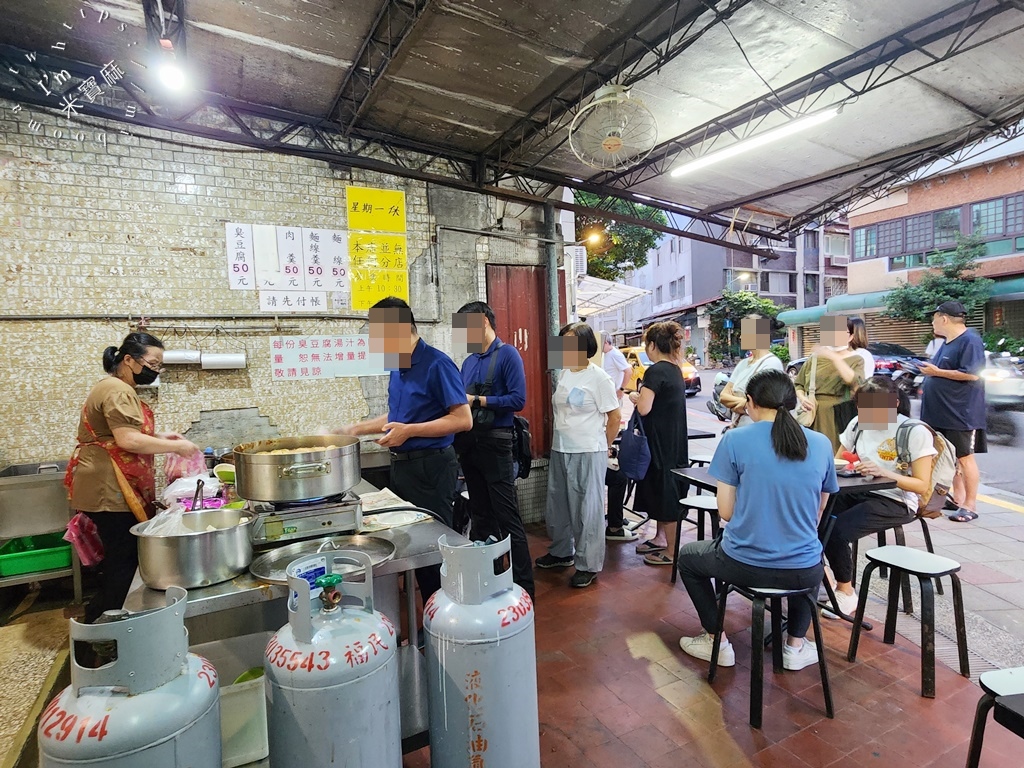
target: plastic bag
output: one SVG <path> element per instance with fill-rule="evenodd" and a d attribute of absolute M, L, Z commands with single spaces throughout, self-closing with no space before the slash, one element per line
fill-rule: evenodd
<path fill-rule="evenodd" d="M 215 477 L 209 477 L 206 473 L 199 475 L 179 478 L 166 487 L 161 497 L 165 504 L 172 505 L 184 499 L 190 500 L 195 496 L 198 480 L 204 481 L 203 498 L 211 498 L 218 495 L 221 489 L 221 482 Z"/>
<path fill-rule="evenodd" d="M 69 522 L 63 539 L 71 543 L 74 547 L 82 565 L 89 567 L 99 564 L 104 558 L 104 548 L 95 523 L 84 513 L 78 512 Z"/>
<path fill-rule="evenodd" d="M 202 453 L 196 453 L 189 457 L 182 457 L 173 453 L 166 456 L 164 467 L 164 472 L 168 483 L 172 483 L 178 479 L 208 474 L 205 458 Z"/>
<path fill-rule="evenodd" d="M 184 518 L 186 511 L 182 504 L 174 504 L 169 508 L 159 513 L 140 529 L 140 534 L 146 536 L 177 536 L 192 533 L 195 531 L 184 523 Z"/>

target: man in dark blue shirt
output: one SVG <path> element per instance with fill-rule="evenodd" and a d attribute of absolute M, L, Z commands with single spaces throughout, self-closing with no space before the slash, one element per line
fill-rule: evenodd
<path fill-rule="evenodd" d="M 965 326 L 967 311 L 960 302 L 948 301 L 939 305 L 932 315 L 932 327 L 935 335 L 945 340 L 930 362 L 921 366 L 921 372 L 925 375 L 921 407 L 921 419 L 946 437 L 956 449 L 959 469 L 954 481 L 953 498 L 962 499 L 959 510 L 948 518 L 958 522 L 968 522 L 978 517 L 976 510 L 980 476 L 974 453 L 985 452 L 985 432 L 986 421 L 984 384 L 978 375 L 985 363 L 983 342 L 977 332 Z"/>
<path fill-rule="evenodd" d="M 524 407 L 526 400 L 526 384 L 524 366 L 519 353 L 512 345 L 505 344 L 496 336 L 494 311 L 485 303 L 477 301 L 464 305 L 453 318 L 453 329 L 458 341 L 464 342 L 470 353 L 462 365 L 462 379 L 466 398 L 472 407 L 474 418 L 473 430 L 458 435 L 455 443 L 468 491 L 472 539 L 485 540 L 492 535 L 499 541 L 511 536 L 511 558 L 514 582 L 534 597 L 532 562 L 525 531 L 519 512 L 513 469 L 513 415 Z"/>
<path fill-rule="evenodd" d="M 341 428 L 338 433 L 353 435 L 385 433 L 377 442 L 391 451 L 391 465 L 389 487 L 398 496 L 416 506 L 430 510 L 448 525 L 452 525 L 455 490 L 458 477 L 458 461 L 452 446 L 455 434 L 472 428 L 472 417 L 459 371 L 453 360 L 421 339 L 409 304 L 398 298 L 385 298 L 369 310 L 371 352 L 384 355 L 385 367 L 391 369 L 388 393 L 389 414 Z M 439 566 L 416 569 L 423 603 L 440 587 Z"/>

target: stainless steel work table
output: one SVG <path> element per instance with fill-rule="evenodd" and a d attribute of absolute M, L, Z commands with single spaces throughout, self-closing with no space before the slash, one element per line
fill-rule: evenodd
<path fill-rule="evenodd" d="M 406 573 L 406 608 L 408 643 L 398 649 L 401 695 L 403 747 L 406 752 L 427 745 L 426 676 L 423 657 L 416 648 L 417 617 L 414 585 L 414 569 L 442 562 L 437 540 L 446 533 L 451 544 L 470 543 L 467 539 L 441 523 L 431 520 L 410 525 L 365 534 L 392 541 L 396 549 L 394 558 L 373 568 L 375 608 L 388 616 L 397 617 L 402 613 L 398 576 Z M 189 633 L 190 644 L 196 645 L 234 637 L 280 629 L 288 621 L 286 605 L 287 586 L 266 584 L 247 573 L 228 582 L 188 591 L 185 623 Z M 137 572 L 123 607 L 131 613 L 164 606 L 164 592 L 146 588 Z M 359 495 L 378 490 L 364 481 L 353 490 Z"/>

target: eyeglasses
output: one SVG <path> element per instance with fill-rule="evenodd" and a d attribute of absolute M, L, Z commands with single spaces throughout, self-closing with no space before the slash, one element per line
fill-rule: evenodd
<path fill-rule="evenodd" d="M 162 363 L 153 361 L 140 357 L 134 357 L 137 361 L 141 363 L 146 367 L 158 373 L 163 373 L 165 369 Z"/>

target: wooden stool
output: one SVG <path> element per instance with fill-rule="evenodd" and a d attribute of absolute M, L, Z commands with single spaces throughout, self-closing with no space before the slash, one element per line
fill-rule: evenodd
<path fill-rule="evenodd" d="M 857 611 L 852 630 L 848 656 L 850 663 L 855 661 L 862 623 L 869 593 L 870 578 L 874 571 L 884 565 L 890 569 L 887 614 L 883 642 L 894 645 L 900 586 L 904 579 L 912 575 L 918 578 L 921 592 L 922 697 L 935 698 L 935 632 L 933 580 L 949 575 L 951 582 L 961 676 L 969 677 L 969 665 L 961 585 L 957 574 L 962 565 L 951 559 L 903 546 L 884 546 L 864 553 L 869 562 L 864 572 Z"/>
<path fill-rule="evenodd" d="M 693 522 L 696 527 L 698 540 L 704 540 L 705 518 L 705 513 L 710 513 L 712 536 L 713 538 L 718 536 L 720 528 L 720 519 L 718 515 L 717 497 L 708 495 L 695 495 L 685 497 L 679 500 L 679 517 L 676 527 L 672 568 L 670 583 L 676 583 L 678 561 L 681 539 L 680 522 Z M 691 509 L 696 511 L 697 515 L 696 522 L 688 520 L 688 513 Z"/>
<path fill-rule="evenodd" d="M 709 684 L 714 682 L 724 624 L 728 593 L 735 591 L 745 595 L 752 600 L 752 652 L 750 705 L 749 720 L 752 727 L 761 729 L 763 708 L 763 669 L 764 625 L 766 602 L 770 602 L 771 620 L 771 641 L 774 673 L 783 672 L 783 640 L 781 602 L 783 598 L 806 599 L 811 614 L 817 651 L 818 663 L 827 717 L 834 718 L 834 712 L 819 616 L 815 599 L 818 587 L 788 590 L 751 587 L 740 587 L 720 582 L 717 624 L 708 676 Z"/>
<path fill-rule="evenodd" d="M 910 615 L 913 611 L 912 594 L 910 588 L 909 576 L 902 582 L 902 595 L 904 612 Z M 917 519 L 921 524 L 927 552 L 934 554 L 934 550 L 926 518 L 918 517 Z M 900 525 L 892 528 L 896 544 L 900 546 L 906 546 L 904 527 Z M 856 565 L 858 558 L 858 541 L 853 541 L 852 546 L 852 558 L 855 566 L 852 583 L 856 588 Z M 887 546 L 887 531 L 877 531 L 877 542 L 879 547 Z M 945 593 L 940 579 L 935 579 L 934 583 L 936 591 L 940 596 Z M 883 565 L 879 570 L 879 573 L 884 579 L 887 575 L 887 570 Z"/>
<path fill-rule="evenodd" d="M 981 675 L 979 682 L 984 692 L 978 703 L 969 748 L 966 768 L 978 768 L 981 754 L 987 718 L 988 714 L 1002 697 L 1024 694 L 1024 667 L 990 671 Z M 997 714 L 996 720 L 1000 721 Z"/>

